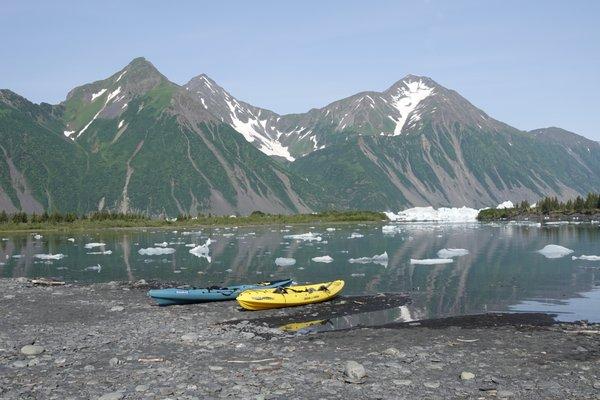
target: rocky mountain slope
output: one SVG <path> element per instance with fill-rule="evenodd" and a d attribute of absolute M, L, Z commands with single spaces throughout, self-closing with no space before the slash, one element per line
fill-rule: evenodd
<path fill-rule="evenodd" d="M 83 212 L 100 209 L 146 212 L 152 214 L 240 213 L 246 214 L 256 210 L 279 213 L 308 212 L 315 203 L 318 190 L 254 147 L 228 125 L 221 122 L 208 112 L 182 88 L 169 81 L 144 59 L 136 59 L 122 70 L 106 79 L 73 89 L 63 104 L 56 106 L 34 105 L 14 94 L 2 91 L 0 137 L 14 144 L 4 150 L 2 208 L 9 210 L 22 209 L 32 212 L 47 209 Z M 22 163 L 11 168 L 11 160 L 16 158 Z M 52 185 L 54 175 L 59 177 L 61 184 Z M 32 163 L 22 158 L 21 153 L 36 161 Z M 57 151 L 49 153 L 47 147 L 58 147 Z M 17 100 L 6 101 L 7 96 Z"/>
<path fill-rule="evenodd" d="M 325 208 L 395 210 L 413 205 L 486 207 L 507 200 L 535 200 L 546 195 L 569 197 L 600 188 L 600 144 L 556 127 L 524 132 L 494 119 L 459 95 L 429 78 L 409 75 L 382 92 L 362 92 L 306 113 L 282 115 L 238 100 L 204 74 L 181 86 L 172 83 L 145 59 L 139 58 L 108 78 L 72 89 L 62 105 L 34 104 L 7 90 L 0 91 L 0 209 L 39 212 L 49 210 L 85 212 L 98 209 L 147 212 L 151 214 L 248 213 L 257 210 L 280 213 L 306 212 Z"/>

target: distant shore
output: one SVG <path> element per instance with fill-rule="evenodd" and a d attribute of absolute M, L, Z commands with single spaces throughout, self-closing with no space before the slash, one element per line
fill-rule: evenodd
<path fill-rule="evenodd" d="M 23 232 L 66 231 L 133 228 L 191 228 L 214 227 L 247 226 L 293 224 L 318 223 L 374 222 L 380 222 L 389 220 L 384 213 L 367 211 L 330 211 L 312 214 L 293 214 L 289 215 L 277 214 L 253 213 L 247 216 L 202 216 L 180 219 L 131 218 L 133 219 L 121 218 L 96 220 L 92 219 L 79 219 L 69 222 L 64 221 L 58 222 L 12 222 L 0 223 L 0 232 Z"/>
<path fill-rule="evenodd" d="M 538 222 L 542 224 L 546 223 L 565 222 L 574 222 L 589 223 L 595 221 L 600 221 L 600 211 L 583 212 L 555 211 L 546 213 L 531 211 L 526 211 L 518 209 L 488 209 L 486 210 L 481 210 L 477 216 L 477 220 L 483 222 L 506 221 L 526 221 L 535 223 Z"/>

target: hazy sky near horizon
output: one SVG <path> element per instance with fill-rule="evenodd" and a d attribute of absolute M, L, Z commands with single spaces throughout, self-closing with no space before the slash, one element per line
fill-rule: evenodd
<path fill-rule="evenodd" d="M 600 141 L 600 1 L 352 1 L 236 1 L 224 2 L 174 1 L 44 1 L 2 0 L 0 11 L 0 88 L 8 88 L 35 102 L 60 103 L 72 87 L 108 77 L 137 56 L 144 56 L 172 81 L 182 85 L 195 75 L 206 73 L 237 98 L 279 113 L 303 112 L 364 90 L 384 90 L 407 74 L 425 75 L 456 91 L 495 118 L 524 130 L 550 126 L 558 126 Z"/>

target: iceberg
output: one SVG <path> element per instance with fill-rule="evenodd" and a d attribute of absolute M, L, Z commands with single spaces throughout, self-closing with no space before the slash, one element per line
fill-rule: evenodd
<path fill-rule="evenodd" d="M 35 234 L 34 237 L 34 239 L 39 240 L 43 238 L 43 236 L 38 234 Z"/>
<path fill-rule="evenodd" d="M 43 260 L 59 260 L 65 257 L 65 255 L 63 254 L 57 253 L 59 254 L 35 254 L 34 257 Z"/>
<path fill-rule="evenodd" d="M 160 247 L 167 247 L 168 245 L 169 244 L 165 241 L 166 242 L 158 243 L 154 243 L 155 246 Z"/>
<path fill-rule="evenodd" d="M 68 238 L 67 240 L 70 242 L 75 242 L 75 239 L 73 238 Z"/>
<path fill-rule="evenodd" d="M 102 266 L 100 264 L 96 264 L 98 265 L 92 266 L 87 267 L 83 270 L 88 271 L 95 271 L 99 273 L 101 272 Z"/>
<path fill-rule="evenodd" d="M 514 204 L 510 201 L 506 201 L 501 203 L 495 208 L 498 209 L 505 209 L 514 208 Z"/>
<path fill-rule="evenodd" d="M 399 225 L 386 225 L 382 227 L 382 233 L 385 235 L 394 235 L 401 232 L 401 226 Z"/>
<path fill-rule="evenodd" d="M 311 259 L 313 262 L 325 263 L 329 263 L 333 262 L 333 258 L 331 256 L 327 255 L 326 256 L 322 256 L 314 257 Z"/>
<path fill-rule="evenodd" d="M 107 244 L 99 242 L 101 243 L 88 243 L 83 246 L 87 249 L 93 249 L 91 248 L 106 246 L 106 245 Z"/>
<path fill-rule="evenodd" d="M 88 252 L 85 254 L 92 255 L 110 255 L 112 254 L 112 250 L 108 250 L 104 251 L 96 251 Z"/>
<path fill-rule="evenodd" d="M 175 253 L 175 249 L 166 247 L 166 248 L 161 247 L 157 247 L 153 248 L 152 247 L 148 248 L 143 248 L 138 250 L 139 255 L 150 255 L 148 256 L 156 255 L 160 255 L 171 254 Z"/>
<path fill-rule="evenodd" d="M 574 251 L 565 247 L 558 245 L 550 244 L 539 250 L 537 252 L 541 254 L 545 257 L 549 259 L 560 258 L 565 256 L 574 252 Z"/>
<path fill-rule="evenodd" d="M 325 231 L 332 232 L 336 230 L 336 228 L 330 227 L 325 229 L 327 230 Z"/>
<path fill-rule="evenodd" d="M 209 263 L 211 262 L 211 258 L 209 254 L 210 249 L 209 248 L 210 244 L 213 242 L 209 237 L 206 242 L 204 244 L 200 245 L 197 246 L 189 250 L 189 253 L 192 254 L 197 257 L 202 258 L 206 258 Z"/>
<path fill-rule="evenodd" d="M 469 251 L 465 249 L 455 248 L 446 248 L 439 250 L 437 254 L 440 259 L 448 259 L 461 256 L 468 255 Z"/>
<path fill-rule="evenodd" d="M 574 256 L 572 256 L 572 260 L 579 260 L 596 261 L 600 261 L 600 256 L 594 255 L 582 255 L 578 257 Z"/>
<path fill-rule="evenodd" d="M 392 212 L 385 212 L 386 216 L 392 221 L 410 221 L 414 222 L 419 221 L 460 222 L 475 222 L 478 214 L 480 210 L 467 207 L 455 208 L 450 208 L 442 207 L 437 210 L 430 206 L 428 207 L 415 207 L 400 212 L 396 214 Z"/>
<path fill-rule="evenodd" d="M 298 234 L 286 235 L 283 237 L 286 239 L 300 240 L 307 241 L 319 241 L 319 243 L 322 239 L 318 234 L 310 232 L 302 234 Z"/>
<path fill-rule="evenodd" d="M 436 259 L 410 259 L 410 264 L 421 265 L 428 265 L 445 264 L 452 263 L 454 259 L 448 258 L 438 258 Z"/>
<path fill-rule="evenodd" d="M 348 239 L 361 238 L 365 236 L 357 232 L 353 232 L 348 238 Z"/>
<path fill-rule="evenodd" d="M 367 264 L 372 263 L 381 265 L 387 267 L 388 263 L 388 256 L 387 251 L 382 254 L 369 257 L 352 258 L 347 261 L 350 263 Z"/>
<path fill-rule="evenodd" d="M 293 258 L 289 258 L 279 257 L 275 259 L 275 264 L 278 266 L 291 266 L 295 264 L 296 264 L 296 260 Z"/>

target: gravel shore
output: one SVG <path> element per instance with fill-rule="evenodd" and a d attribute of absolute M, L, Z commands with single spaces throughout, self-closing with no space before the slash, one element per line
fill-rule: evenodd
<path fill-rule="evenodd" d="M 235 302 L 201 304 L 160 308 L 153 305 L 146 296 L 147 287 L 119 283 L 41 287 L 32 285 L 24 279 L 1 279 L 0 287 L 0 399 L 196 399 L 219 398 L 260 399 L 343 398 L 392 399 L 500 398 L 515 399 L 600 399 L 600 337 L 598 325 L 574 324 L 555 324 L 545 315 L 492 315 L 425 321 L 420 324 L 394 324 L 386 327 L 354 329 L 306 335 L 286 333 L 274 327 L 293 320 L 353 311 L 355 305 L 363 311 L 388 305 L 396 306 L 409 299 L 391 296 L 359 301 L 341 298 L 334 304 L 261 312 L 241 312 Z"/>

